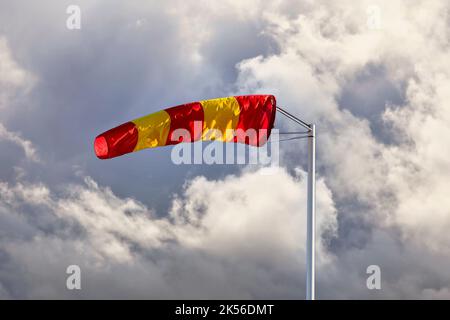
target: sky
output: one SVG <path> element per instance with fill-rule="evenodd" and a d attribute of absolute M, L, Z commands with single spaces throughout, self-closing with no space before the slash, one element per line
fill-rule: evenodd
<path fill-rule="evenodd" d="M 304 140 L 280 144 L 280 167 L 274 170 L 250 165 L 174 165 L 170 159 L 170 148 L 150 149 L 104 162 L 96 158 L 92 145 L 96 135 L 119 124 L 163 108 L 187 102 L 232 95 L 266 93 L 276 95 L 278 104 L 306 121 L 317 124 L 317 299 L 450 299 L 450 202 L 449 198 L 450 150 L 450 2 L 442 0 L 420 1 L 323 1 L 203 1 L 49 1 L 0 0 L 0 299 L 94 299 L 114 298 L 161 299 L 305 299 L 306 174 L 307 146 Z M 66 289 L 67 267 L 74 264 L 81 268 L 81 290 Z M 369 290 L 366 285 L 369 265 L 379 265 L 381 272 L 381 290 Z M 78 5 L 81 11 L 81 29 L 71 30 L 66 27 L 69 5 Z M 294 131 L 299 128 L 277 115 L 275 127 Z"/>

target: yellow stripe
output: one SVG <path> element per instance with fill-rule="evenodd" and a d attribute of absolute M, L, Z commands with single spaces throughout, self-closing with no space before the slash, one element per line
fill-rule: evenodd
<path fill-rule="evenodd" d="M 235 130 L 239 120 L 240 108 L 238 101 L 233 97 L 225 97 L 227 98 L 222 98 L 200 101 L 202 105 L 204 113 L 204 122 L 202 140 L 207 140 L 230 141 L 233 139 L 233 135 L 229 131 L 227 134 L 227 129 Z M 215 130 L 213 129 L 221 131 L 220 135 L 213 131 L 209 132 L 209 130 Z"/>
<path fill-rule="evenodd" d="M 162 110 L 155 113 L 133 120 L 138 130 L 138 141 L 134 151 L 138 151 L 147 148 L 162 146 L 166 145 L 167 138 L 170 128 L 170 124 L 171 122 L 169 114 L 166 111 Z"/>

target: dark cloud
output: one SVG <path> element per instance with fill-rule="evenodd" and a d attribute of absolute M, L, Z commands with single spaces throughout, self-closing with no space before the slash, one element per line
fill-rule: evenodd
<path fill-rule="evenodd" d="M 171 164 L 169 150 L 155 150 L 107 162 L 99 161 L 92 152 L 92 142 L 96 135 L 116 125 L 169 106 L 210 97 L 225 96 L 229 94 L 235 79 L 235 64 L 245 58 L 267 52 L 270 40 L 261 35 L 262 26 L 250 21 L 233 21 L 231 15 L 224 17 L 209 29 L 211 41 L 204 42 L 198 50 L 203 59 L 201 64 L 191 62 L 195 49 L 191 48 L 190 39 L 183 36 L 183 22 L 169 12 L 175 3 L 144 5 L 138 3 L 102 2 L 93 5 L 88 2 L 79 2 L 82 12 L 82 30 L 70 31 L 65 28 L 66 8 L 71 2 L 52 2 L 33 4 L 18 1 L 3 12 L 2 24 L 6 30 L 4 34 L 17 61 L 39 79 L 26 101 L 10 107 L 6 114 L 8 128 L 20 131 L 38 146 L 45 161 L 52 169 L 35 169 L 42 172 L 39 177 L 42 181 L 55 184 L 73 181 L 72 167 L 76 166 L 101 182 L 110 185 L 122 196 L 133 196 L 147 203 L 166 208 L 171 193 L 179 191 L 185 179 L 194 173 L 202 172 L 212 176 L 219 176 L 236 170 L 231 166 L 211 169 L 207 167 L 195 168 L 178 167 Z M 17 28 L 7 28 L 13 25 Z"/>
<path fill-rule="evenodd" d="M 79 1 L 82 12 L 82 30 L 70 31 L 65 28 L 67 1 L 13 2 L 0 4 L 0 109 L 2 130 L 0 136 L 0 297 L 14 298 L 303 298 L 304 279 L 304 173 L 306 154 L 303 142 L 282 146 L 282 165 L 288 167 L 269 178 L 262 178 L 261 171 L 235 166 L 176 166 L 170 162 L 170 149 L 153 149 L 107 161 L 98 161 L 91 148 L 95 135 L 118 124 L 171 105 L 236 93 L 272 92 L 278 95 L 279 103 L 307 119 L 316 120 L 318 126 L 319 212 L 318 292 L 320 298 L 401 298 L 448 297 L 448 211 L 445 146 L 449 74 L 447 60 L 448 6 L 431 4 L 411 6 L 400 0 L 382 8 L 384 27 L 378 31 L 368 30 L 363 18 L 366 7 L 345 1 L 334 5 L 283 2 L 279 4 L 226 1 L 220 5 L 171 1 L 151 5 L 136 1 Z M 71 292 L 65 289 L 65 268 L 74 262 L 83 269 L 82 292 Z M 381 265 L 383 290 L 367 291 L 365 270 L 370 263 Z M 279 117 L 277 127 L 292 129 L 286 121 Z"/>

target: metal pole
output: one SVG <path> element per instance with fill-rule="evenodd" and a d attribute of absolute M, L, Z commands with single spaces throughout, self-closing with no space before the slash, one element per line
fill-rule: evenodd
<path fill-rule="evenodd" d="M 315 300 L 315 138 L 315 124 L 310 124 L 310 131 L 308 137 L 308 175 L 307 198 L 307 253 L 306 257 L 307 265 L 306 298 L 308 300 Z"/>
<path fill-rule="evenodd" d="M 293 121 L 299 124 L 305 128 L 309 131 L 311 129 L 309 125 L 305 122 L 297 117 L 291 114 L 282 108 L 278 106 L 277 105 L 276 110 L 279 112 L 292 121 Z"/>
<path fill-rule="evenodd" d="M 306 300 L 315 300 L 315 201 L 315 143 L 316 139 L 315 126 L 314 124 L 308 124 L 280 107 L 276 107 L 278 112 L 279 112 L 291 120 L 302 126 L 308 130 L 308 175 L 307 198 L 307 238 L 306 261 L 307 268 L 306 273 Z"/>

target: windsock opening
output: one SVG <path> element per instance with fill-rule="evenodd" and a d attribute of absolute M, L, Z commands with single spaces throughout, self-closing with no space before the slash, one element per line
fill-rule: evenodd
<path fill-rule="evenodd" d="M 101 159 L 107 159 L 119 156 L 133 151 L 138 141 L 138 131 L 135 124 L 132 122 L 128 122 L 119 126 L 109 130 L 97 136 L 94 142 L 94 149 L 97 157 Z"/>
<path fill-rule="evenodd" d="M 95 153 L 98 158 L 103 159 L 107 158 L 108 152 L 108 145 L 106 140 L 105 137 L 101 136 L 97 136 L 94 142 L 94 147 Z"/>

